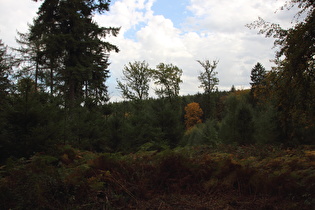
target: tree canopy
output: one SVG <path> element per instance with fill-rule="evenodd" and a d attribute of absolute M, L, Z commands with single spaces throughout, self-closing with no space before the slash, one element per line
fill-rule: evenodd
<path fill-rule="evenodd" d="M 314 67 L 315 53 L 315 2 L 311 0 L 290 0 L 283 8 L 291 8 L 296 5 L 300 8 L 297 17 L 306 12 L 306 18 L 295 25 L 291 28 L 287 29 L 283 29 L 280 25 L 267 22 L 260 18 L 255 22 L 248 25 L 251 28 L 260 28 L 259 33 L 264 34 L 268 37 L 275 37 L 275 46 L 280 47 L 276 54 L 275 62 L 277 66 L 273 69 L 272 74 L 269 88 L 279 110 L 281 126 L 285 132 L 284 138 L 292 142 L 298 139 L 307 142 L 311 142 L 313 137 L 301 136 L 301 133 L 312 133 L 315 128 L 314 120 L 315 118 L 315 71 Z"/>
<path fill-rule="evenodd" d="M 172 65 L 174 64 L 169 64 L 162 63 L 158 64 L 155 70 L 152 70 L 153 78 L 155 80 L 155 84 L 159 86 L 159 87 L 155 89 L 156 94 L 160 97 L 166 97 L 170 98 L 178 96 L 180 88 L 179 84 L 183 82 L 181 79 L 182 74 L 182 70 L 176 66 Z"/>
<path fill-rule="evenodd" d="M 204 72 L 201 72 L 198 78 L 201 83 L 200 88 L 203 88 L 206 94 L 210 94 L 215 88 L 219 83 L 219 79 L 215 76 L 218 74 L 215 70 L 219 62 L 218 60 L 214 60 L 212 63 L 208 60 L 203 61 L 197 60 L 198 63 L 204 68 Z"/>
<path fill-rule="evenodd" d="M 203 112 L 198 103 L 194 102 L 187 104 L 187 106 L 185 108 L 185 113 L 186 111 L 185 117 L 185 121 L 186 129 L 188 130 L 190 129 L 197 124 L 203 123 L 202 122 L 201 118 L 203 114 Z"/>
<path fill-rule="evenodd" d="M 134 100 L 140 100 L 147 99 L 149 95 L 149 83 L 151 80 L 151 72 L 149 68 L 149 66 L 145 61 L 141 62 L 140 61 L 136 61 L 133 63 L 129 62 L 129 64 L 124 66 L 123 72 L 123 76 L 122 81 L 117 80 L 118 85 L 118 89 L 120 89 L 124 98 Z M 121 82 L 125 80 L 125 83 Z"/>
<path fill-rule="evenodd" d="M 9 77 L 12 66 L 12 59 L 11 55 L 7 52 L 7 46 L 3 43 L 1 39 L 0 40 L 0 99 L 3 100 L 3 99 L 7 94 L 9 90 L 10 84 L 10 82 Z"/>
<path fill-rule="evenodd" d="M 45 0 L 39 9 L 38 14 L 30 28 L 29 41 L 33 43 L 36 42 L 40 46 L 42 66 L 50 70 L 51 90 L 54 83 L 56 91 L 63 95 L 65 100 L 70 107 L 81 102 L 83 98 L 86 100 L 90 99 L 97 103 L 107 100 L 107 89 L 105 82 L 108 76 L 108 58 L 109 52 L 113 51 L 118 52 L 118 47 L 103 40 L 109 35 L 117 36 L 119 28 L 110 28 L 101 27 L 92 19 L 95 12 L 102 13 L 109 10 L 109 1 L 105 0 L 91 1 L 93 0 L 78 0 L 72 1 L 68 0 L 64 1 L 58 0 Z"/>
<path fill-rule="evenodd" d="M 307 17 L 290 29 L 283 29 L 279 25 L 262 22 L 253 23 L 252 27 L 260 27 L 263 32 L 275 37 L 278 48 L 275 61 L 276 65 L 267 71 L 259 62 L 251 70 L 251 89 L 240 90 L 232 86 L 230 91 L 217 90 L 218 81 L 216 69 L 218 61 L 198 61 L 202 69 L 198 78 L 204 92 L 191 95 L 180 95 L 183 70 L 171 63 L 160 63 L 152 70 L 146 61 L 127 62 L 122 69 L 123 76 L 117 82 L 123 96 L 128 100 L 112 102 L 108 101 L 107 80 L 109 76 L 109 53 L 118 51 L 118 47 L 106 41 L 109 36 L 117 36 L 119 28 L 105 28 L 98 25 L 93 19 L 94 14 L 108 11 L 110 1 L 92 0 L 44 0 L 34 21 L 26 33 L 18 33 L 18 47 L 12 52 L 0 40 L 0 163 L 4 162 L 9 158 L 29 157 L 38 152 L 54 153 L 57 146 L 68 144 L 80 149 L 104 153 L 131 152 L 137 155 L 139 151 L 157 151 L 180 146 L 205 145 L 215 148 L 229 144 L 233 145 L 270 144 L 293 146 L 304 144 L 314 144 L 315 127 L 314 30 L 314 7 L 311 1 L 289 1 L 287 8 L 292 4 L 301 5 L 301 11 L 307 12 Z M 149 97 L 150 87 L 155 90 L 157 97 Z"/>

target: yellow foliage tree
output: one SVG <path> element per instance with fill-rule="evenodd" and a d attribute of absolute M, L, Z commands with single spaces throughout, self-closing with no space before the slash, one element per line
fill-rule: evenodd
<path fill-rule="evenodd" d="M 185 113 L 186 111 L 185 117 L 185 121 L 186 129 L 188 130 L 190 129 L 197 124 L 203 123 L 202 122 L 201 117 L 203 114 L 203 112 L 201 108 L 200 107 L 199 103 L 193 102 L 191 103 L 189 103 L 185 108 Z"/>

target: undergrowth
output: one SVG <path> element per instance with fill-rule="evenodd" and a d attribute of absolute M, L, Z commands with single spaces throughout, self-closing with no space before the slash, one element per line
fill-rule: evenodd
<path fill-rule="evenodd" d="M 273 146 L 246 146 L 240 147 L 224 145 L 214 148 L 204 146 L 167 149 L 160 151 L 148 151 L 142 150 L 136 153 L 126 155 L 105 153 L 101 154 L 78 150 L 69 146 L 60 146 L 51 154 L 37 154 L 28 160 L 24 159 L 8 159 L 6 165 L 0 166 L 0 209 L 110 209 L 138 207 L 145 207 L 146 203 L 155 201 L 167 195 L 177 196 L 178 201 L 181 196 L 196 196 L 204 201 L 218 195 L 231 195 L 251 198 L 252 202 L 258 202 L 259 198 L 276 198 L 286 202 L 291 209 L 298 205 L 300 209 L 311 209 L 315 204 L 314 194 L 315 190 L 315 152 L 314 147 L 307 147 L 292 149 L 285 149 Z M 266 208 L 267 202 L 259 204 L 261 208 Z M 242 209 L 247 209 L 246 205 L 242 204 Z M 232 201 L 226 200 L 228 204 Z M 162 206 L 164 201 L 160 201 Z"/>

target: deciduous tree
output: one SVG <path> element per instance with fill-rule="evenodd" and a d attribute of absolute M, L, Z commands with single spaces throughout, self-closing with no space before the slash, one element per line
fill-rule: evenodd
<path fill-rule="evenodd" d="M 118 85 L 118 89 L 120 89 L 124 98 L 134 100 L 140 100 L 147 99 L 149 95 L 149 85 L 151 73 L 148 65 L 145 61 L 141 62 L 140 61 L 136 61 L 133 63 L 129 62 L 128 67 L 126 64 L 124 67 L 123 72 L 123 76 L 122 80 L 126 82 L 124 83 L 121 81 L 117 80 Z"/>
<path fill-rule="evenodd" d="M 170 98 L 178 96 L 180 88 L 178 84 L 182 83 L 181 77 L 182 73 L 182 70 L 176 66 L 169 64 L 159 63 L 161 64 L 157 65 L 157 69 L 156 70 L 152 70 L 153 76 L 154 81 L 155 79 L 155 84 L 159 86 L 155 91 L 158 96 L 161 97 L 166 97 Z"/>
<path fill-rule="evenodd" d="M 194 102 L 191 103 L 189 103 L 185 108 L 185 112 L 186 112 L 185 116 L 185 120 L 186 130 L 188 130 L 195 126 L 197 124 L 203 123 L 202 122 L 201 118 L 203 114 L 203 112 L 198 103 Z"/>
<path fill-rule="evenodd" d="M 198 60 L 196 61 L 204 68 L 204 72 L 201 72 L 198 78 L 201 83 L 200 88 L 203 88 L 206 94 L 210 94 L 215 88 L 218 84 L 219 83 L 219 79 L 215 76 L 218 74 L 215 70 L 217 66 L 219 61 L 215 60 L 214 60 L 211 64 L 209 60 L 202 61 Z"/>
<path fill-rule="evenodd" d="M 279 49 L 276 54 L 275 62 L 277 66 L 273 69 L 273 81 L 270 82 L 270 91 L 272 91 L 274 100 L 279 112 L 281 126 L 284 133 L 283 140 L 293 142 L 297 140 L 301 142 L 308 143 L 312 142 L 315 131 L 315 126 L 314 122 L 315 116 L 315 72 L 314 68 L 315 56 L 315 3 L 313 0 L 289 0 L 284 8 L 291 8 L 296 4 L 300 9 L 297 16 L 301 18 L 301 14 L 306 12 L 306 18 L 288 29 L 284 29 L 278 24 L 269 23 L 260 18 L 255 22 L 248 25 L 251 28 L 260 28 L 259 33 L 264 34 L 268 37 L 275 37 L 275 44 Z"/>

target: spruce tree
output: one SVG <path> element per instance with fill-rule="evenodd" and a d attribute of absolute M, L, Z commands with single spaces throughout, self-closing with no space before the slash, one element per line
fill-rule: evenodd
<path fill-rule="evenodd" d="M 7 45 L 6 47 L 0 38 L 0 104 L 1 102 L 7 94 L 9 90 L 10 85 L 9 76 L 11 70 L 12 64 L 12 57 L 8 54 L 7 49 Z"/>
<path fill-rule="evenodd" d="M 251 93 L 251 98 L 253 99 L 253 103 L 256 104 L 259 98 L 262 98 L 262 95 L 264 91 L 265 85 L 266 87 L 265 81 L 266 75 L 266 71 L 264 67 L 259 62 L 252 68 L 251 72 L 251 76 L 250 77 L 252 82 L 250 83 L 251 85 L 251 90 L 250 95 Z"/>
<path fill-rule="evenodd" d="M 251 71 L 251 80 L 252 82 L 250 83 L 252 87 L 254 87 L 260 85 L 263 81 L 265 77 L 266 73 L 266 71 L 264 67 L 258 62 L 253 68 Z"/>
<path fill-rule="evenodd" d="M 30 31 L 30 41 L 39 41 L 42 47 L 42 57 L 45 61 L 44 65 L 50 69 L 51 86 L 55 80 L 57 92 L 62 94 L 68 107 L 72 107 L 76 104 L 80 104 L 83 100 L 87 102 L 91 100 L 95 103 L 103 102 L 107 100 L 107 88 L 104 83 L 108 77 L 108 60 L 109 52 L 113 51 L 117 52 L 120 50 L 115 46 L 103 40 L 110 34 L 115 36 L 119 33 L 119 28 L 110 28 L 100 27 L 92 18 L 95 13 L 102 13 L 109 10 L 109 0 L 45 0 L 39 9 L 38 14 Z"/>
<path fill-rule="evenodd" d="M 36 40 L 31 41 L 30 38 L 30 34 L 28 33 L 22 33 L 18 32 L 18 38 L 16 38 L 17 43 L 21 46 L 18 48 L 13 49 L 18 53 L 16 57 L 16 61 L 19 66 L 19 71 L 17 76 L 19 77 L 23 77 L 25 76 L 33 79 L 35 83 L 34 87 L 35 91 L 37 91 L 39 84 L 39 80 L 43 80 L 43 71 L 42 73 L 43 68 L 40 68 L 41 60 L 41 47 L 40 42 Z M 51 91 L 52 93 L 52 89 L 51 87 Z"/>

